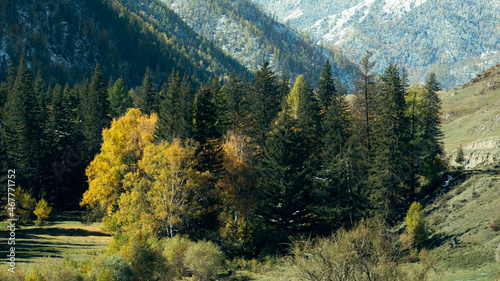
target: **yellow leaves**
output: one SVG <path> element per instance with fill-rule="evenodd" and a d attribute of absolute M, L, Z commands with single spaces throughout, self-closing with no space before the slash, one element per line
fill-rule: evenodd
<path fill-rule="evenodd" d="M 288 114 L 289 114 L 292 118 L 297 119 L 297 115 L 299 103 L 299 99 L 301 88 L 304 87 L 305 81 L 303 75 L 299 75 L 296 79 L 293 87 L 288 96 L 287 102 L 287 106 L 289 110 Z"/>
<path fill-rule="evenodd" d="M 103 131 L 103 142 L 100 153 L 96 157 L 90 164 L 86 171 L 87 176 L 89 180 L 89 189 L 84 195 L 81 205 L 97 206 L 99 203 L 110 215 L 113 211 L 113 207 L 116 203 L 121 193 L 125 190 L 129 190 L 130 186 L 124 183 L 125 176 L 131 173 L 137 173 L 137 163 L 142 156 L 142 152 L 145 146 L 151 143 L 155 129 L 155 125 L 158 118 L 154 113 L 150 116 L 144 115 L 137 109 L 130 109 L 125 116 L 117 120 L 113 120 L 110 128 Z"/>

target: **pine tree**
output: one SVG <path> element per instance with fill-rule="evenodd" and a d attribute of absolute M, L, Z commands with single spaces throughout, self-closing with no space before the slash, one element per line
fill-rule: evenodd
<path fill-rule="evenodd" d="M 296 122 L 285 114 L 267 140 L 262 158 L 262 177 L 259 187 L 260 192 L 256 212 L 266 226 L 266 235 L 271 245 L 275 246 L 288 241 L 287 236 L 309 232 L 313 219 L 310 208 L 312 202 L 311 197 L 312 183 L 315 167 L 310 162 L 310 153 L 308 149 L 307 138 L 301 130 L 294 129 Z"/>
<path fill-rule="evenodd" d="M 318 149 L 319 140 L 320 136 L 319 135 L 321 131 L 321 123 L 320 108 L 312 90 L 311 86 L 307 80 L 305 80 L 300 84 L 299 82 L 298 89 L 298 104 L 296 112 L 297 124 L 297 128 L 303 131 L 304 135 L 308 140 L 308 146 L 312 153 L 316 153 L 316 149 Z"/>
<path fill-rule="evenodd" d="M 408 200 L 411 195 L 408 189 L 410 169 L 407 157 L 410 153 L 409 142 L 409 123 L 405 114 L 406 106 L 404 98 L 404 86 L 398 68 L 394 65 L 390 64 L 385 70 L 380 83 L 376 98 L 376 107 L 374 108 L 373 139 L 373 160 L 371 180 L 373 191 L 372 189 L 371 198 L 376 214 L 388 223 L 393 223 L 401 218 Z"/>
<path fill-rule="evenodd" d="M 158 112 L 157 95 L 156 85 L 154 84 L 150 69 L 148 67 L 142 81 L 142 83 L 137 93 L 136 97 L 134 101 L 134 106 L 141 109 L 145 114 L 149 114 L 152 112 Z"/>
<path fill-rule="evenodd" d="M 5 108 L 7 115 L 5 119 L 6 131 L 6 142 L 10 151 L 9 156 L 19 170 L 19 174 L 22 175 L 19 181 L 21 185 L 28 189 L 30 193 L 36 196 L 41 196 L 40 175 L 40 165 L 38 157 L 40 150 L 40 140 L 42 133 L 38 98 L 36 95 L 31 74 L 26 65 L 24 55 L 20 61 L 15 79 L 16 80 L 8 82 L 13 84 L 6 101 Z"/>
<path fill-rule="evenodd" d="M 220 144 L 220 134 L 217 125 L 217 109 L 214 102 L 220 87 L 218 78 L 215 78 L 213 82 L 203 87 L 196 94 L 193 105 L 193 138 L 199 144 L 195 153 L 195 161 L 194 165 L 196 170 L 201 173 L 209 173 L 208 179 L 191 197 L 191 201 L 199 202 L 203 209 L 201 213 L 196 219 L 192 221 L 190 234 L 196 237 L 202 237 L 204 231 L 213 231 L 219 228 L 220 201 L 220 193 L 217 184 L 218 178 L 222 169 L 222 148 Z"/>
<path fill-rule="evenodd" d="M 123 81 L 120 77 L 112 86 L 109 90 L 109 94 L 108 99 L 110 107 L 110 112 L 112 117 L 115 118 L 119 117 L 125 114 L 127 109 L 132 106 L 132 100 L 127 91 Z"/>
<path fill-rule="evenodd" d="M 441 101 L 437 93 L 440 89 L 438 82 L 436 80 L 436 74 L 430 73 L 424 85 L 425 92 L 424 98 L 426 106 L 422 116 L 423 126 L 423 131 L 421 137 L 425 141 L 423 161 L 425 163 L 431 162 L 437 157 L 441 160 L 444 154 L 443 141 L 444 136 L 441 127 L 441 122 L 440 118 L 441 108 Z"/>
<path fill-rule="evenodd" d="M 223 86 L 218 97 L 219 118 L 224 129 L 223 131 L 230 130 L 235 132 L 239 129 L 241 121 L 241 113 L 240 109 L 243 93 L 241 86 L 241 81 L 234 70 L 229 76 L 229 80 L 227 85 Z"/>
<path fill-rule="evenodd" d="M 314 193 L 317 204 L 315 212 L 321 220 L 319 231 L 327 235 L 334 229 L 344 226 L 348 227 L 361 218 L 365 216 L 366 204 L 365 191 L 363 187 L 363 172 L 361 163 L 366 160 L 356 140 L 351 138 L 352 132 L 352 118 L 349 104 L 340 83 L 339 90 L 330 95 L 330 101 L 327 102 L 328 106 L 324 112 L 322 123 L 322 168 L 319 172 L 319 180 L 316 185 Z"/>
<path fill-rule="evenodd" d="M 168 79 L 168 84 L 164 83 L 160 92 L 160 99 L 161 99 L 156 133 L 155 134 L 155 138 L 159 140 L 164 139 L 170 140 L 174 138 L 188 138 L 191 134 L 191 124 L 192 120 L 191 109 L 191 90 L 186 78 L 181 80 L 178 72 L 173 71 L 171 75 Z"/>
<path fill-rule="evenodd" d="M 262 66 L 261 69 L 256 72 L 248 98 L 249 108 L 248 107 L 251 122 L 253 125 L 251 135 L 255 136 L 256 143 L 262 146 L 265 140 L 265 136 L 269 131 L 272 123 L 280 109 L 279 106 L 281 102 L 278 91 L 275 74 L 269 67 L 269 63 L 265 61 Z"/>
<path fill-rule="evenodd" d="M 335 86 L 333 78 L 332 68 L 328 59 L 324 65 L 323 69 L 320 74 L 319 81 L 319 87 L 317 92 L 318 94 L 319 105 L 320 105 L 323 112 L 326 112 L 332 101 L 332 98 L 335 96 L 336 92 Z"/>
<path fill-rule="evenodd" d="M 81 87 L 81 99 L 82 103 L 80 108 L 81 112 L 80 114 L 83 120 L 83 129 L 86 145 L 86 149 L 85 154 L 87 158 L 85 162 L 91 161 L 99 151 L 102 140 L 102 130 L 109 125 L 110 120 L 108 114 L 108 95 L 105 83 L 101 74 L 101 69 L 98 64 L 95 68 L 93 77 L 92 77 L 90 85 Z"/>

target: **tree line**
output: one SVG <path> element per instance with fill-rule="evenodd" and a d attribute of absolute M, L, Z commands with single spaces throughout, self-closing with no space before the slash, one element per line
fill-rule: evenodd
<path fill-rule="evenodd" d="M 22 58 L 17 68 L 10 65 L 8 79 L 0 84 L 2 117 L 5 139 L 2 155 L 4 166 L 18 169 L 20 187 L 36 199 L 44 198 L 58 210 L 86 208 L 89 219 L 103 220 L 105 228 L 120 233 L 136 230 L 158 236 L 188 235 L 192 239 L 207 239 L 218 243 L 229 255 L 252 255 L 283 252 L 291 237 L 328 235 L 342 227 L 349 228 L 363 218 L 373 217 L 390 226 L 402 219 L 411 202 L 426 194 L 438 181 L 444 168 L 440 115 L 439 85 L 432 73 L 424 84 L 409 87 L 404 69 L 392 64 L 379 76 L 372 72 L 371 52 L 367 52 L 361 63 L 353 98 L 349 98 L 341 82 L 334 78 L 330 61 L 325 62 L 315 90 L 301 74 L 291 86 L 287 76 L 277 77 L 265 61 L 252 79 L 232 73 L 224 83 L 217 77 L 198 89 L 193 89 L 188 78 L 174 71 L 160 89 L 147 70 L 140 86 L 127 90 L 122 79 L 106 81 L 97 65 L 91 80 L 72 86 L 46 85 L 40 77 L 34 79 Z"/>

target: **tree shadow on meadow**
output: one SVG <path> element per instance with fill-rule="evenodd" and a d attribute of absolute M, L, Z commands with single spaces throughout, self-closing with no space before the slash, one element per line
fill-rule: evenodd
<path fill-rule="evenodd" d="M 37 258 L 51 257 L 52 258 L 62 258 L 67 250 L 82 249 L 93 249 L 96 245 L 92 243 L 81 243 L 85 240 L 69 240 L 65 241 L 63 237 L 110 237 L 111 234 L 79 228 L 68 228 L 52 227 L 44 228 L 30 228 L 16 229 L 15 236 L 15 245 L 9 245 L 8 242 L 10 231 L 0 231 L 1 238 L 0 251 L 4 257 L 10 253 L 11 246 L 15 248 L 15 252 L 16 262 L 32 262 Z"/>

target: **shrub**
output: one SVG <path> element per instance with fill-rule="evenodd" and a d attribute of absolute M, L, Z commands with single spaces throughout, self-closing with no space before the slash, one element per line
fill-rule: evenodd
<path fill-rule="evenodd" d="M 214 279 L 218 271 L 224 269 L 224 255 L 218 246 L 210 242 L 201 241 L 201 242 L 196 243 L 189 246 L 185 254 L 184 264 L 194 275 L 196 279 L 201 280 L 210 280 Z"/>
<path fill-rule="evenodd" d="M 175 274 L 179 277 L 187 275 L 187 270 L 184 265 L 185 254 L 190 245 L 194 243 L 190 241 L 190 240 L 177 235 L 172 238 L 167 238 L 164 242 L 164 247 L 163 254 L 166 258 L 169 263 L 175 270 Z"/>
<path fill-rule="evenodd" d="M 30 223 L 34 219 L 34 215 L 33 212 L 35 209 L 36 204 L 36 200 L 33 198 L 26 192 L 20 187 L 18 186 L 14 193 L 17 202 L 16 203 L 16 213 L 18 217 L 19 222 L 22 223 Z"/>
<path fill-rule="evenodd" d="M 39 271 L 37 267 L 33 266 L 29 272 L 26 276 L 26 281 L 46 281 L 47 279 L 43 276 L 42 275 Z"/>
<path fill-rule="evenodd" d="M 83 267 L 87 267 L 84 271 L 88 271 L 87 276 L 92 280 L 97 280 L 102 281 L 106 280 L 115 281 L 122 281 L 132 280 L 134 276 L 133 272 L 129 264 L 121 257 L 115 254 L 107 256 L 99 256 L 94 258 L 91 262 L 91 267 L 88 267 L 86 263 L 82 263 Z"/>
<path fill-rule="evenodd" d="M 422 208 L 421 204 L 417 202 L 413 202 L 410 207 L 408 211 L 405 219 L 406 227 L 406 239 L 409 243 L 409 245 L 407 244 L 410 248 L 422 248 L 425 244 L 429 236 L 427 223 Z"/>
<path fill-rule="evenodd" d="M 285 261 L 283 272 L 285 280 L 413 280 L 423 280 L 429 270 L 429 266 L 418 268 L 412 267 L 414 273 L 399 265 L 401 255 L 400 246 L 395 236 L 383 230 L 373 223 L 362 221 L 352 231 L 339 230 L 333 237 L 294 242 L 291 251 L 291 255 Z"/>
<path fill-rule="evenodd" d="M 144 280 L 169 280 L 173 279 L 174 273 L 163 253 L 163 248 L 160 242 L 154 237 L 149 237 L 139 232 L 133 234 L 115 235 L 108 246 L 108 253 L 112 254 L 116 254 L 122 257 L 130 266 L 135 277 L 139 277 Z"/>
<path fill-rule="evenodd" d="M 42 198 L 36 205 L 36 207 L 33 213 L 37 216 L 36 226 L 44 225 L 46 220 L 47 218 L 48 220 L 49 215 L 52 210 L 52 208 L 48 206 L 48 203 Z"/>

